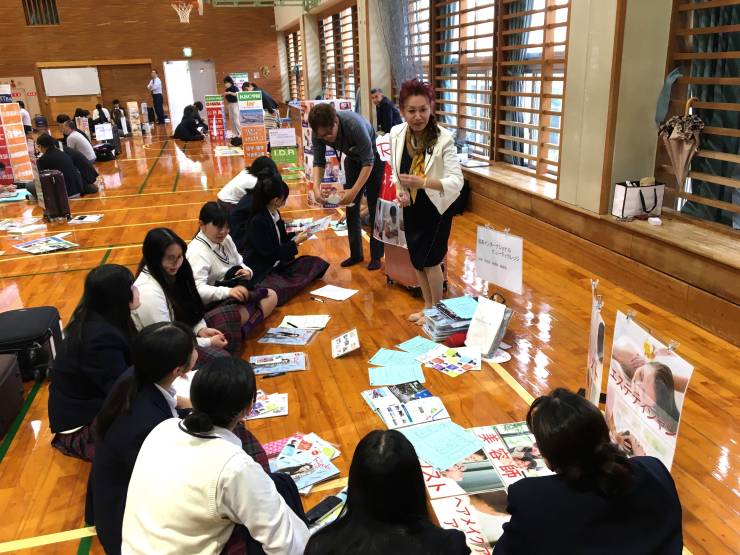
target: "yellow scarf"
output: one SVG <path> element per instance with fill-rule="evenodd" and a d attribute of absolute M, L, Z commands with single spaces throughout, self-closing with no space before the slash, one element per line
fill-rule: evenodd
<path fill-rule="evenodd" d="M 410 129 L 407 129 L 405 139 L 405 146 L 412 158 L 409 174 L 414 176 L 425 177 L 425 153 L 427 149 L 425 146 L 426 141 L 422 140 L 420 144 L 416 144 L 413 133 Z M 409 192 L 412 203 L 415 201 L 418 189 L 410 189 Z"/>

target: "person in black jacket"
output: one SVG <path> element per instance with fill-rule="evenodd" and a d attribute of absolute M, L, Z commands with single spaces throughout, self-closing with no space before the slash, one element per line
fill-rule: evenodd
<path fill-rule="evenodd" d="M 243 254 L 246 247 L 246 238 L 248 231 L 249 222 L 252 215 L 252 199 L 255 186 L 256 188 L 256 176 L 273 174 L 279 176 L 279 171 L 274 161 L 268 156 L 260 156 L 254 160 L 252 164 L 246 170 L 251 178 L 255 180 L 251 185 L 238 186 L 229 192 L 229 196 L 233 197 L 238 195 L 242 190 L 241 197 L 233 208 L 224 207 L 229 214 L 229 222 L 230 234 L 235 243 L 239 252 Z M 227 204 L 219 199 L 219 204 Z"/>
<path fill-rule="evenodd" d="M 298 257 L 298 246 L 310 237 L 306 232 L 288 234 L 278 209 L 285 204 L 289 193 L 288 187 L 278 175 L 267 171 L 258 173 L 258 181 L 252 196 L 252 214 L 246 235 L 246 245 L 244 261 L 253 271 L 251 282 L 253 286 L 275 290 L 278 298 L 277 306 L 283 305 L 313 281 L 322 277 L 329 267 L 329 263 L 319 257 L 307 255 Z"/>
<path fill-rule="evenodd" d="M 198 131 L 205 135 L 208 131 L 208 125 L 204 121 L 201 116 L 201 112 L 204 108 L 204 104 L 200 101 L 196 101 L 193 105 L 195 111 L 193 114 L 194 118 L 196 121 Z"/>
<path fill-rule="evenodd" d="M 189 403 L 177 398 L 172 385 L 177 378 L 186 375 L 193 367 L 197 358 L 196 344 L 193 332 L 187 325 L 177 322 L 161 322 L 142 328 L 133 345 L 133 368 L 126 372 L 116 384 L 97 418 L 97 436 L 95 457 L 89 479 L 85 516 L 87 522 L 96 526 L 98 537 L 108 555 L 121 553 L 121 532 L 128 485 L 139 450 L 150 431 L 165 420 L 178 416 L 177 405 L 184 409 Z"/>
<path fill-rule="evenodd" d="M 84 184 L 80 173 L 73 161 L 68 154 L 58 149 L 56 140 L 47 133 L 42 133 L 36 140 L 37 149 L 43 154 L 37 159 L 37 166 L 39 171 L 54 170 L 60 171 L 64 177 L 68 198 L 74 198 L 78 197 L 82 194 Z M 37 195 L 35 183 L 27 184 L 27 191 L 36 199 Z"/>
<path fill-rule="evenodd" d="M 135 329 L 129 311 L 139 306 L 138 292 L 131 271 L 121 265 L 107 264 L 91 270 L 85 280 L 84 293 L 65 330 L 65 339 L 60 348 L 51 371 L 51 383 L 49 389 L 48 411 L 51 431 L 55 434 L 51 444 L 66 455 L 91 461 L 94 456 L 93 422 L 113 384 L 131 364 L 130 345 L 135 335 Z"/>
<path fill-rule="evenodd" d="M 189 105 L 184 108 L 183 116 L 180 122 L 177 126 L 174 133 L 174 138 L 184 141 L 201 141 L 204 139 L 204 135 L 198 130 L 198 119 L 196 119 L 197 110 L 194 106 Z"/>
<path fill-rule="evenodd" d="M 373 88 L 371 91 L 371 99 L 376 108 L 377 129 L 389 134 L 392 127 L 403 122 L 399 109 L 395 106 L 391 100 L 386 97 L 381 88 Z"/>
<path fill-rule="evenodd" d="M 504 531 L 495 548 L 495 555 L 522 554 L 650 554 L 681 555 L 682 549 L 681 506 L 672 476 L 658 458 L 643 456 L 628 458 L 610 439 L 607 425 L 600 411 L 583 397 L 560 388 L 535 400 L 527 416 L 527 423 L 548 466 L 556 475 L 521 479 L 509 487 L 507 512 L 511 514 L 511 521 L 503 525 Z"/>
<path fill-rule="evenodd" d="M 444 530 L 434 525 L 430 519 L 425 485 L 419 460 L 413 446 L 405 436 L 396 430 L 375 430 L 366 435 L 357 445 L 350 468 L 345 512 L 333 523 L 314 534 L 308 542 L 304 555 L 387 555 L 394 554 L 415 555 L 461 555 L 471 553 L 461 530 Z"/>
<path fill-rule="evenodd" d="M 83 194 L 91 194 L 99 192 L 97 181 L 99 174 L 95 167 L 83 154 L 76 150 L 72 149 L 68 149 L 63 152 L 68 155 L 80 173 L 83 184 Z"/>

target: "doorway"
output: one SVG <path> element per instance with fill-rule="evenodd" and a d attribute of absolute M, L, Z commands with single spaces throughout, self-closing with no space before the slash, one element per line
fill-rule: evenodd
<path fill-rule="evenodd" d="M 218 90 L 216 81 L 215 66 L 211 60 L 176 60 L 164 62 L 164 70 L 170 116 L 173 132 L 181 120 L 184 108 L 196 101 L 204 102 L 204 97 L 209 94 L 217 94 Z"/>

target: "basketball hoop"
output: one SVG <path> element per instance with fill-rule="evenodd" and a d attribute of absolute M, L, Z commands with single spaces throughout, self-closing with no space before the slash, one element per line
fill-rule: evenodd
<path fill-rule="evenodd" d="M 171 5 L 173 9 L 177 12 L 179 19 L 181 23 L 189 23 L 189 17 L 193 7 L 191 3 L 182 2 L 172 3 Z"/>

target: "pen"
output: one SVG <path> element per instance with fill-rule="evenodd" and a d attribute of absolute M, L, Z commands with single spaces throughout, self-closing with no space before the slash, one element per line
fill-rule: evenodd
<path fill-rule="evenodd" d="M 290 322 L 286 322 L 288 326 L 290 326 L 294 328 L 296 328 L 298 327 L 294 324 Z"/>
<path fill-rule="evenodd" d="M 312 300 L 322 303 L 324 303 L 324 301 L 316 297 L 311 297 Z"/>
<path fill-rule="evenodd" d="M 265 379 L 277 377 L 282 376 L 286 374 L 285 372 L 277 372 L 279 373 L 268 374 L 263 376 Z"/>

